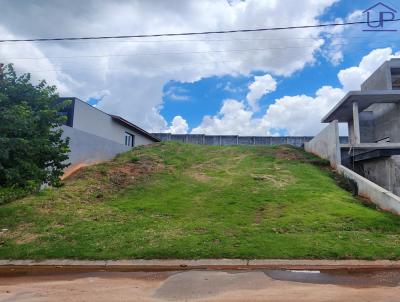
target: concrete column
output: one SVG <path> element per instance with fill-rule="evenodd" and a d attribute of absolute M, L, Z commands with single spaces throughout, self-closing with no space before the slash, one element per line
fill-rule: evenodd
<path fill-rule="evenodd" d="M 348 136 L 349 142 L 350 144 L 354 144 L 354 133 L 353 120 L 349 120 L 347 123 L 348 127 Z"/>
<path fill-rule="evenodd" d="M 357 102 L 353 102 L 353 124 L 354 138 L 354 142 L 355 144 L 359 144 L 360 142 L 360 134 L 359 117 L 358 104 Z"/>

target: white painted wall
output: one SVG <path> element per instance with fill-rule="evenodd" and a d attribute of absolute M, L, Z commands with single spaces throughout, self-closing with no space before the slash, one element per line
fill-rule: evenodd
<path fill-rule="evenodd" d="M 154 143 L 154 141 L 133 129 L 124 126 L 113 120 L 111 116 L 92 106 L 75 98 L 73 128 L 114 141 L 121 144 L 125 144 L 125 132 L 129 132 L 135 136 L 135 146 L 145 145 L 147 144 Z"/>

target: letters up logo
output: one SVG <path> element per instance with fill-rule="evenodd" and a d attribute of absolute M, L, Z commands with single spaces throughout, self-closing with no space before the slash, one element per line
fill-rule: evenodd
<path fill-rule="evenodd" d="M 397 11 L 393 8 L 380 2 L 379 2 L 362 12 L 366 16 L 366 20 L 368 28 L 362 31 L 380 31 L 393 32 L 398 30 L 392 28 L 395 23 Z"/>

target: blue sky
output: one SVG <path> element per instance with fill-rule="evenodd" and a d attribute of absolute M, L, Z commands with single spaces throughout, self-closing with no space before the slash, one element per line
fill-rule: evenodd
<path fill-rule="evenodd" d="M 354 29 L 343 31 L 343 37 L 347 38 L 346 45 L 342 46 L 343 58 L 339 64 L 334 64 L 320 52 L 315 55 L 316 59 L 313 64 L 307 64 L 305 68 L 295 72 L 288 77 L 274 76 L 277 82 L 277 88 L 274 92 L 264 95 L 259 101 L 261 110 L 254 113 L 254 117 L 264 114 L 266 109 L 278 99 L 283 97 L 303 94 L 315 97 L 315 92 L 321 87 L 325 85 L 336 87 L 341 87 L 337 75 L 340 70 L 358 65 L 362 58 L 375 49 L 380 48 L 391 47 L 393 51 L 397 50 L 398 33 L 363 33 L 362 26 L 358 26 Z M 189 131 L 200 124 L 205 115 L 214 115 L 218 113 L 225 99 L 244 100 L 249 90 L 248 86 L 253 80 L 253 76 L 264 74 L 254 72 L 247 76 L 215 76 L 202 79 L 193 83 L 184 83 L 177 81 L 170 81 L 164 86 L 163 103 L 161 114 L 169 124 L 175 116 L 180 115 L 186 120 L 189 126 Z M 377 3 L 376 1 L 339 1 L 324 12 L 320 19 L 320 23 L 329 22 L 338 18 L 344 19 L 355 11 L 365 9 Z M 397 7 L 390 1 L 383 2 L 397 9 Z M 177 92 L 172 95 L 171 91 Z"/>

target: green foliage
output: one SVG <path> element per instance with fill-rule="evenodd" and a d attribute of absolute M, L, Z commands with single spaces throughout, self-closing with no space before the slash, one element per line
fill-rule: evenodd
<path fill-rule="evenodd" d="M 11 231 L 4 234 L 0 255 L 1 259 L 63 258 L 84 259 L 175 258 L 264 258 L 281 259 L 285 258 L 376 259 L 400 259 L 400 220 L 398 216 L 367 207 L 349 192 L 338 186 L 324 162 L 298 149 L 285 146 L 205 146 L 174 143 L 160 143 L 142 148 L 136 148 L 119 156 L 115 160 L 86 168 L 68 180 L 63 187 L 50 189 L 5 205 L 0 206 L 0 228 L 6 228 Z M 131 182 L 125 187 L 110 184 L 113 177 L 122 175 L 123 171 L 136 174 L 134 178 L 127 176 Z M 159 168 L 151 173 L 147 173 L 152 163 Z M 133 164 L 132 157 L 137 157 L 141 160 Z M 109 175 L 101 175 L 106 168 Z"/>
<path fill-rule="evenodd" d="M 131 158 L 131 162 L 134 163 L 138 162 L 140 159 L 140 158 L 136 156 L 132 156 Z"/>
<path fill-rule="evenodd" d="M 0 204 L 2 204 L 25 196 L 29 193 L 29 189 L 28 188 L 10 187 L 3 187 L 5 188 L 0 188 Z"/>
<path fill-rule="evenodd" d="M 32 83 L 30 74 L 24 74 L 18 77 L 11 64 L 4 67 L 0 66 L 0 187 L 11 187 L 16 190 L 21 189 L 27 190 L 38 189 L 43 182 L 53 185 L 59 185 L 59 177 L 63 174 L 62 170 L 67 166 L 63 163 L 68 157 L 68 140 L 61 139 L 62 131 L 59 127 L 65 119 L 58 113 L 67 103 L 57 103 L 58 97 L 55 86 L 48 86 L 44 80 L 36 85 Z"/>

